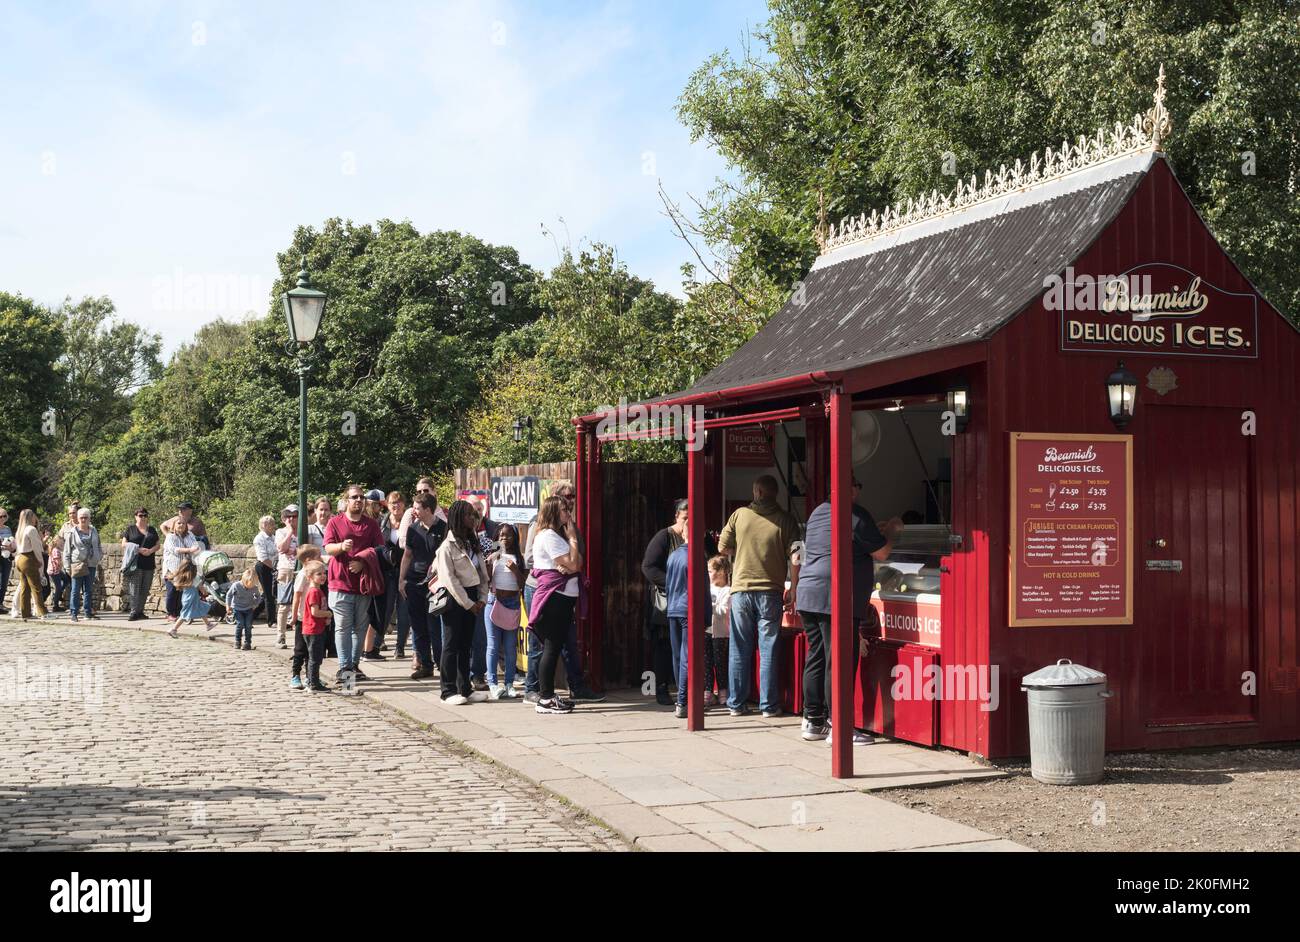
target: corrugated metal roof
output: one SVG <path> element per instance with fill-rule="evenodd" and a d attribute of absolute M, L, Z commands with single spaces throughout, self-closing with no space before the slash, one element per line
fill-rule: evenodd
<path fill-rule="evenodd" d="M 988 338 L 1044 290 L 1044 279 L 1065 269 L 1088 248 L 1125 205 L 1154 159 L 1150 153 L 1042 189 L 1015 195 L 996 208 L 934 220 L 913 232 L 899 232 L 882 245 L 852 246 L 819 259 L 805 279 L 802 299 L 796 294 L 759 332 L 682 396 L 687 396 L 787 378 L 808 372 L 848 370 L 876 362 Z"/>

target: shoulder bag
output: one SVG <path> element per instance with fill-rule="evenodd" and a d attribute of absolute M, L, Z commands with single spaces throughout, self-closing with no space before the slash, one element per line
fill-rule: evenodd
<path fill-rule="evenodd" d="M 436 616 L 440 616 L 447 610 L 453 598 L 446 588 L 441 586 L 429 597 L 428 610 L 428 614 Z"/>

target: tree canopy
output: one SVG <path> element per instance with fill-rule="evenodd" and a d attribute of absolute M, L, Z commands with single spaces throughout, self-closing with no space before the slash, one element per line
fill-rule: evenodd
<path fill-rule="evenodd" d="M 774 287 L 787 295 L 816 257 L 814 234 L 822 198 L 830 220 L 955 186 L 956 180 L 1122 121 L 1150 107 L 1158 67 L 1165 64 L 1174 129 L 1167 150 L 1181 181 L 1213 230 L 1271 300 L 1294 317 L 1300 310 L 1300 277 L 1292 235 L 1300 222 L 1300 42 L 1296 3 L 1285 0 L 1088 0 L 1080 2 L 965 0 L 770 0 L 771 16 L 737 52 L 716 53 L 693 74 L 679 101 L 679 113 L 695 139 L 708 141 L 726 158 L 733 173 L 700 201 L 697 232 L 727 263 L 723 281 L 752 297 Z"/>

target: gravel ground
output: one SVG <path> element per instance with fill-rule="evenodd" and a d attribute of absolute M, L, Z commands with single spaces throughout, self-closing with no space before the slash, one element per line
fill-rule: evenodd
<path fill-rule="evenodd" d="M 1107 756 L 1107 776 L 1098 785 L 1067 787 L 1041 784 L 1031 779 L 1027 762 L 1000 764 L 1012 777 L 926 788 L 884 790 L 875 795 L 999 835 L 1040 851 L 1300 851 L 1300 747 L 1280 748 L 1246 748 L 1188 752 L 1120 754 Z"/>

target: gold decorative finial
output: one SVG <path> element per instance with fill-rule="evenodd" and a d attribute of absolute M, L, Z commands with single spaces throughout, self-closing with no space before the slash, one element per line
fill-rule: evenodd
<path fill-rule="evenodd" d="M 1165 106 L 1166 91 L 1165 86 L 1165 73 L 1162 63 L 1159 68 L 1156 91 L 1153 96 L 1153 107 L 1147 111 L 1143 118 L 1143 129 L 1158 152 L 1163 150 L 1162 144 L 1172 129 L 1172 122 L 1168 111 Z"/>

